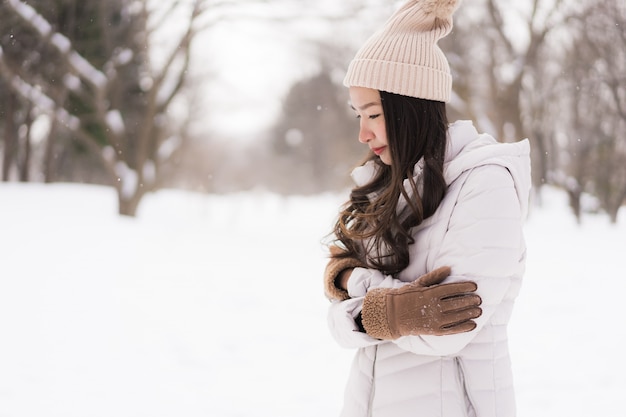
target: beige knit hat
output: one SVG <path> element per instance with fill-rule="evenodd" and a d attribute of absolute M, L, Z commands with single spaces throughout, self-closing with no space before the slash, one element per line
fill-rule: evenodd
<path fill-rule="evenodd" d="M 355 86 L 366 87 L 398 94 L 437 101 L 448 102 L 450 98 L 452 79 L 448 62 L 436 42 L 450 33 L 453 25 L 452 16 L 461 0 L 409 0 L 397 12 L 392 15 L 383 28 L 374 34 L 360 49 L 350 64 L 343 84 L 348 87 Z"/>

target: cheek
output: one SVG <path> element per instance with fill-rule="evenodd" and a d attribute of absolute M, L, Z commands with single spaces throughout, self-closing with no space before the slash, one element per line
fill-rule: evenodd
<path fill-rule="evenodd" d="M 377 137 L 379 138 L 386 144 L 388 143 L 387 136 L 386 128 L 384 123 L 381 123 L 380 126 L 377 127 Z"/>
<path fill-rule="evenodd" d="M 377 137 L 378 137 L 385 140 L 386 143 L 387 139 L 386 128 L 385 122 L 383 118 L 381 118 L 381 120 L 376 122 L 376 128 L 375 126 Z"/>

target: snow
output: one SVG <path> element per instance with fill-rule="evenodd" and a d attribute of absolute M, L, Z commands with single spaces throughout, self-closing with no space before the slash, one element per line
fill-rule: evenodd
<path fill-rule="evenodd" d="M 0 415 L 14 417 L 166 417 L 235 417 L 337 416 L 353 352 L 337 347 L 326 329 L 326 307 L 321 284 L 324 256 L 321 244 L 345 195 L 294 196 L 284 197 L 258 191 L 218 196 L 167 190 L 146 196 L 135 219 L 116 216 L 116 195 L 112 188 L 64 184 L 53 185 L 1 183 L 0 190 L 2 205 L 0 251 Z M 626 245 L 626 213 L 622 210 L 618 225 L 612 228 L 605 216 L 588 214 L 579 227 L 568 211 L 566 194 L 547 188 L 540 207 L 533 207 L 526 229 L 529 252 L 527 275 L 509 328 L 520 416 L 623 417 L 621 397 L 626 390 L 626 359 L 622 352 L 626 335 L 622 309 L 625 284 L 622 259 Z"/>
<path fill-rule="evenodd" d="M 69 62 L 72 68 L 84 79 L 97 88 L 101 90 L 105 88 L 108 82 L 107 76 L 91 65 L 86 59 L 76 52 L 71 52 L 69 55 Z"/>
<path fill-rule="evenodd" d="M 106 121 L 108 126 L 116 135 L 120 135 L 124 133 L 125 129 L 125 125 L 121 113 L 116 108 L 115 110 L 111 110 L 106 113 Z"/>
<path fill-rule="evenodd" d="M 159 159 L 163 161 L 168 160 L 175 151 L 181 147 L 182 141 L 180 137 L 176 135 L 172 135 L 162 142 L 159 146 L 157 154 Z"/>
<path fill-rule="evenodd" d="M 30 6 L 18 0 L 7 0 L 7 4 L 16 12 L 27 22 L 30 22 L 34 29 L 38 31 L 44 38 L 48 36 L 51 32 L 52 28 L 48 22 Z"/>
<path fill-rule="evenodd" d="M 115 163 L 116 154 L 115 150 L 111 145 L 107 145 L 102 148 L 102 156 L 104 160 L 110 163 Z"/>
<path fill-rule="evenodd" d="M 70 40 L 65 36 L 57 32 L 51 36 L 50 42 L 64 55 L 70 53 L 72 48 Z"/>
<path fill-rule="evenodd" d="M 119 49 L 119 47 L 117 51 L 116 49 L 116 54 L 114 57 L 114 61 L 117 67 L 118 66 L 123 66 L 127 64 L 132 60 L 134 55 L 132 50 L 128 49 L 130 48 L 125 48 Z"/>
<path fill-rule="evenodd" d="M 52 124 L 50 115 L 44 114 L 37 114 L 30 128 L 30 139 L 32 143 L 38 145 L 44 142 L 47 138 L 50 132 L 51 126 Z"/>
<path fill-rule="evenodd" d="M 118 176 L 117 181 L 121 183 L 121 194 L 122 198 L 126 200 L 130 200 L 134 196 L 139 185 L 139 177 L 136 171 L 128 166 L 125 161 L 117 161 L 115 164 L 115 171 Z"/>
<path fill-rule="evenodd" d="M 74 75 L 70 73 L 66 73 L 63 77 L 63 81 L 65 86 L 69 89 L 78 92 L 81 86 L 81 82 L 79 78 Z"/>
<path fill-rule="evenodd" d="M 144 183 L 153 184 L 156 182 L 157 172 L 156 168 L 156 164 L 151 160 L 146 160 L 144 164 L 143 163 L 142 171 L 143 179 Z"/>

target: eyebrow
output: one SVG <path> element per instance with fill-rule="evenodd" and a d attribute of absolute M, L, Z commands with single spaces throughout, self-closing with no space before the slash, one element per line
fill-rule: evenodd
<path fill-rule="evenodd" d="M 359 110 L 363 111 L 370 107 L 377 105 L 381 105 L 381 103 L 376 101 L 377 102 L 370 102 L 359 107 Z M 351 104 L 350 103 L 350 107 L 354 110 L 356 111 L 357 109 Z"/>

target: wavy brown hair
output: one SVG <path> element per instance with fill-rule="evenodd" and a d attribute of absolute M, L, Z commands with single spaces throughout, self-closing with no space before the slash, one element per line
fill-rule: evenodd
<path fill-rule="evenodd" d="M 381 100 L 392 163 L 387 166 L 371 151 L 365 161 L 373 161 L 377 166 L 376 174 L 370 182 L 351 191 L 350 198 L 343 206 L 334 228 L 334 235 L 348 251 L 341 256 L 357 257 L 362 261 L 388 275 L 396 275 L 409 264 L 409 245 L 415 242 L 409 231 L 434 213 L 444 196 L 447 188 L 443 175 L 443 170 L 448 124 L 445 103 L 406 96 L 380 91 Z M 418 187 L 413 178 L 415 164 L 423 157 L 422 192 L 418 192 Z M 397 204 L 402 194 L 408 203 L 406 209 L 398 214 Z M 408 194 L 403 183 L 407 178 L 412 192 Z M 364 248 L 364 241 L 369 241 L 368 248 Z"/>

